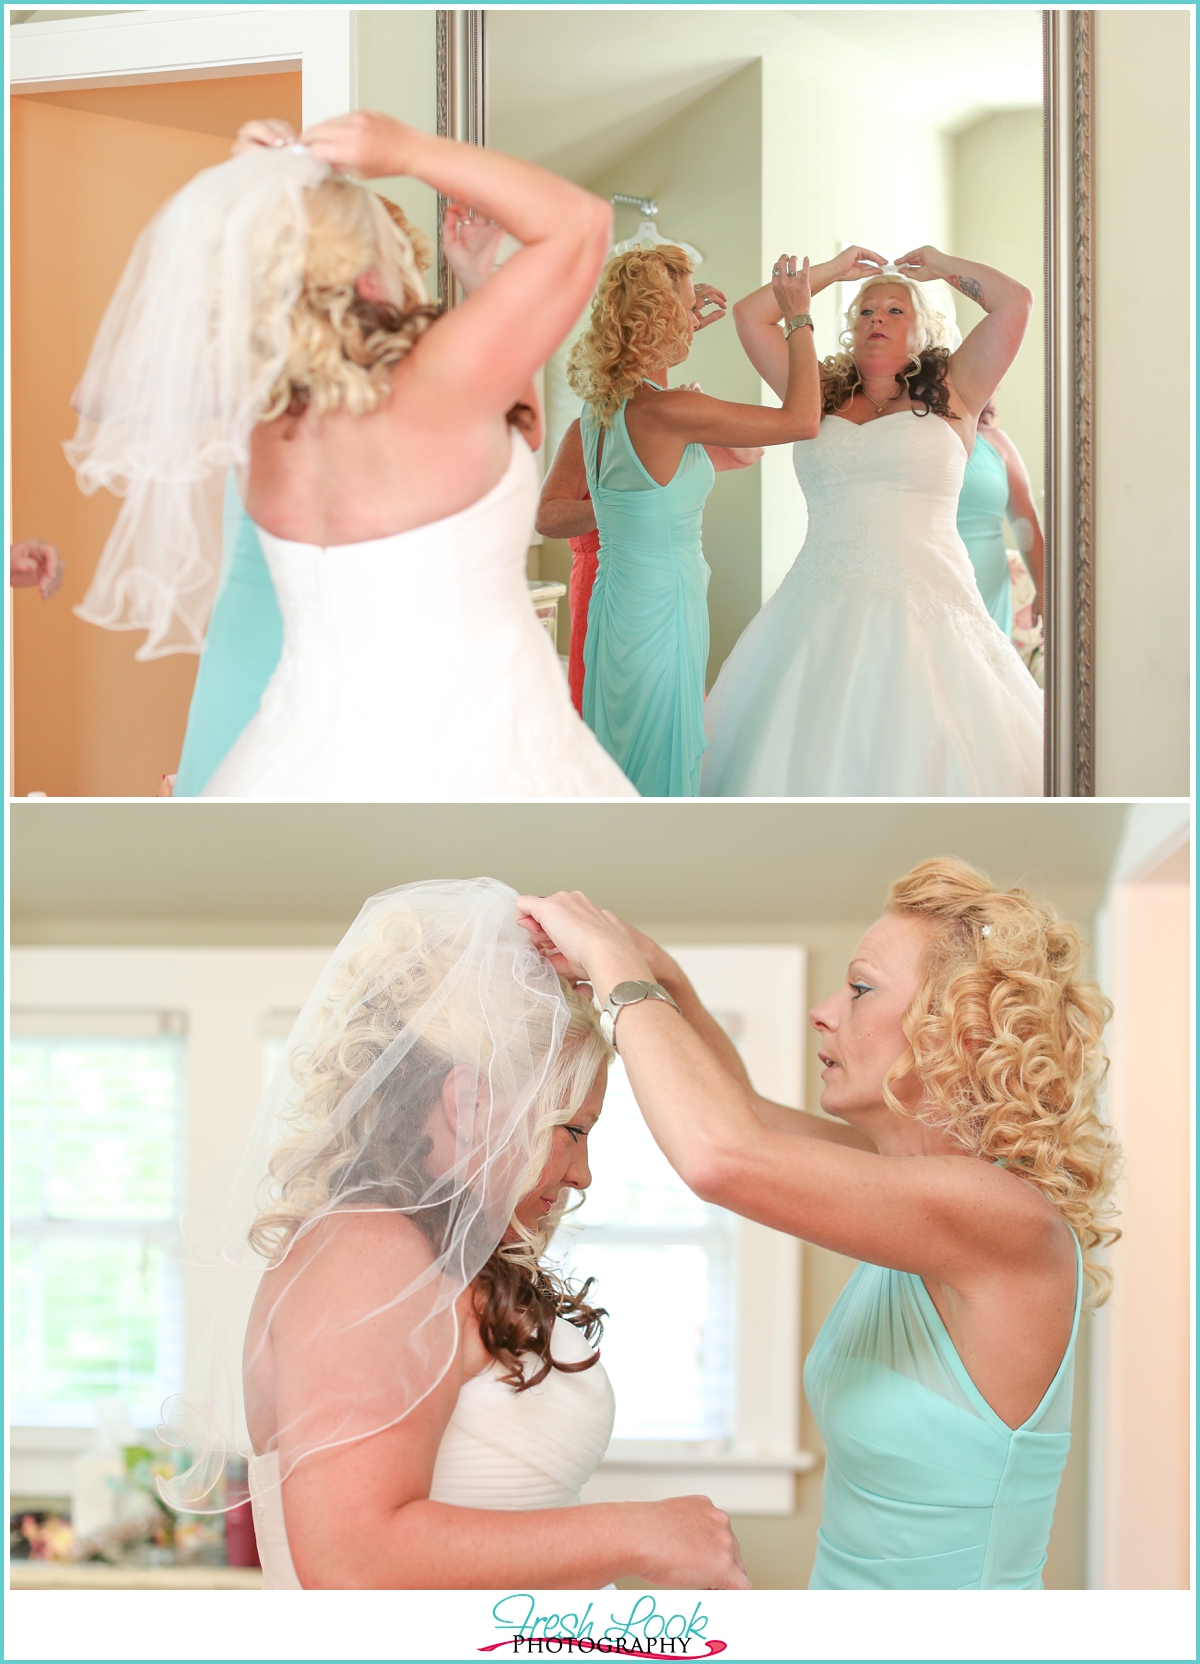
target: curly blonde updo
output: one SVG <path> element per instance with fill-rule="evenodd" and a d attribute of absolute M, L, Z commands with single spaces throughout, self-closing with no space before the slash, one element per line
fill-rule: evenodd
<path fill-rule="evenodd" d="M 338 176 L 329 176 L 306 194 L 308 242 L 302 291 L 291 312 L 291 348 L 259 419 L 266 422 L 285 414 L 298 415 L 310 408 L 317 415 L 341 409 L 356 416 L 378 409 L 389 391 L 388 370 L 404 358 L 439 310 L 430 304 L 421 273 L 421 257 L 429 254 L 424 239 L 412 233 L 402 213 L 369 189 Z M 358 294 L 355 280 L 373 266 L 399 276 L 405 296 L 403 306 L 367 301 Z"/>
<path fill-rule="evenodd" d="M 637 391 L 647 370 L 679 362 L 686 356 L 689 343 L 687 317 L 680 295 L 681 282 L 694 271 L 690 258 L 677 245 L 663 244 L 648 249 L 634 248 L 612 259 L 601 275 L 588 326 L 570 351 L 565 377 L 573 391 L 591 407 L 606 429 L 621 406 Z"/>
<path fill-rule="evenodd" d="M 1085 947 L 1076 929 L 1019 889 L 1001 890 L 979 871 L 953 857 L 924 861 L 890 887 L 887 912 L 927 920 L 936 930 L 922 982 L 905 1015 L 903 1028 L 911 1050 L 890 1070 L 883 1092 L 890 1109 L 910 1115 L 890 1091 L 890 1083 L 912 1069 L 925 1090 L 920 1118 L 940 1127 L 972 1154 L 1003 1165 L 1041 1190 L 1072 1228 L 1083 1250 L 1088 1305 L 1101 1305 L 1111 1290 L 1111 1272 L 1086 1256 L 1118 1239 L 1110 1199 L 1119 1152 L 1113 1133 L 1099 1115 L 1097 1099 L 1109 1065 L 1101 1039 L 1112 1008 L 1093 980 L 1079 973 Z"/>

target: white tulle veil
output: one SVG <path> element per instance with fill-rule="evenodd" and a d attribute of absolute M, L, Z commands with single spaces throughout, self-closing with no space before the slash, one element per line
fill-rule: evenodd
<path fill-rule="evenodd" d="M 192 1465 L 162 1488 L 172 1507 L 198 1512 L 221 1509 L 220 1477 L 230 1455 L 251 1455 L 247 1416 L 260 1453 L 278 1452 L 282 1481 L 306 1455 L 371 1436 L 403 1418 L 442 1380 L 459 1342 L 455 1303 L 502 1241 L 518 1200 L 532 1188 L 549 1150 L 570 1010 L 560 982 L 515 922 L 515 892 L 493 879 L 415 883 L 371 897 L 333 955 L 293 1027 L 283 1061 L 269 1085 L 238 1175 L 216 1206 L 185 1221 L 186 1252 L 196 1294 L 213 1309 L 213 1335 L 202 1367 L 164 1413 L 163 1437 L 189 1451 Z M 273 1331 L 286 1323 L 290 1358 L 333 1360 L 365 1344 L 386 1366 L 365 1389 L 352 1370 L 295 1371 L 286 1397 L 275 1393 Z M 352 1249 L 375 1243 L 370 1269 L 356 1274 Z M 448 1090 L 455 1105 L 449 1134 L 445 1111 Z M 330 1294 L 330 1266 L 340 1266 Z"/>

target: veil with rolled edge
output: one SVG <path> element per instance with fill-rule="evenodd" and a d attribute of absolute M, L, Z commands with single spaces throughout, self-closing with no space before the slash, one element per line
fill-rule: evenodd
<path fill-rule="evenodd" d="M 370 897 L 326 966 L 290 1033 L 284 1058 L 270 1081 L 237 1177 L 215 1207 L 184 1220 L 191 1293 L 215 1313 L 207 1355 L 165 1410 L 159 1436 L 188 1453 L 188 1468 L 158 1485 L 169 1506 L 190 1513 L 223 1512 L 220 1479 L 230 1456 L 278 1453 L 280 1482 L 307 1456 L 369 1437 L 400 1421 L 438 1385 L 459 1344 L 456 1302 L 503 1240 L 517 1202 L 533 1187 L 549 1153 L 555 1084 L 570 1012 L 560 981 L 515 921 L 515 890 L 485 878 L 410 884 Z M 273 1388 L 274 1351 L 284 1333 L 293 1371 L 285 1401 Z M 365 1382 L 353 1360 L 366 1355 L 374 1362 Z"/>
<path fill-rule="evenodd" d="M 308 234 L 304 194 L 330 172 L 306 148 L 260 149 L 201 172 L 163 205 L 140 236 L 98 330 L 88 363 L 71 403 L 80 415 L 76 435 L 63 447 L 85 494 L 105 487 L 125 500 L 77 616 L 106 628 L 146 630 L 139 660 L 200 649 L 220 574 L 222 503 L 226 469 L 247 463 L 250 432 L 285 361 L 290 341 L 290 315 L 303 283 Z"/>

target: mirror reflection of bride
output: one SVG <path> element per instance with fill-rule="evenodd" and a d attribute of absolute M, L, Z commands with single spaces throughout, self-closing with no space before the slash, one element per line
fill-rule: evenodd
<path fill-rule="evenodd" d="M 1012 644 L 987 612 L 955 521 L 960 491 L 979 416 L 1020 347 L 1033 299 L 1026 288 L 998 270 L 923 246 L 884 271 L 883 257 L 856 247 L 811 272 L 814 290 L 874 268 L 850 307 L 842 352 L 822 363 L 822 417 L 816 438 L 795 444 L 794 463 L 810 514 L 804 546 L 784 581 L 743 633 L 708 697 L 702 793 L 713 796 L 1039 796 L 1042 792 L 1042 694 Z M 786 350 L 778 304 L 769 284 L 734 306 L 738 334 L 753 364 L 777 394 L 785 384 Z M 987 315 L 953 351 L 947 320 L 927 300 L 921 285 L 940 277 L 979 303 Z"/>
<path fill-rule="evenodd" d="M 556 656 L 530 605 L 524 574 L 537 490 L 530 447 L 510 419 L 534 371 L 561 342 L 587 298 L 606 252 L 611 212 L 589 193 L 525 162 L 427 135 L 389 118 L 359 111 L 311 129 L 297 146 L 270 134 L 259 148 L 198 176 L 165 206 L 141 238 L 103 322 L 76 399 L 82 422 L 69 453 L 85 491 L 106 485 L 126 498 L 80 615 L 107 628 L 147 630 L 140 657 L 199 650 L 220 571 L 221 497 L 228 467 L 240 469 L 243 500 L 257 528 L 283 615 L 283 652 L 256 714 L 203 789 L 209 797 L 381 801 L 637 795 L 573 711 Z M 430 306 L 408 239 L 369 190 L 345 177 L 412 175 L 503 225 L 523 246 L 489 281 L 446 316 Z"/>

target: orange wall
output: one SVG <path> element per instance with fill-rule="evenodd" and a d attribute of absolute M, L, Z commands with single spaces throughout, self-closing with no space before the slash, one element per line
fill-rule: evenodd
<path fill-rule="evenodd" d="M 40 536 L 57 543 L 67 565 L 63 588 L 48 604 L 33 591 L 13 591 L 13 789 L 16 794 L 154 796 L 162 776 L 177 764 L 198 659 L 187 653 L 142 664 L 134 660 L 138 633 L 105 631 L 74 616 L 117 513 L 118 501 L 106 493 L 83 497 L 60 447 L 76 426 L 69 399 L 85 365 L 96 328 L 139 232 L 158 207 L 198 171 L 228 158 L 230 134 L 250 115 L 280 113 L 298 125 L 298 73 L 11 99 L 12 536 Z M 105 99 L 115 113 L 99 113 Z M 162 126 L 150 116 L 179 122 Z"/>
<path fill-rule="evenodd" d="M 302 75 L 298 72 L 142 84 L 121 88 L 82 88 L 70 91 L 35 95 L 39 103 L 233 139 L 243 122 L 254 117 L 280 117 L 298 131 L 302 127 Z"/>

